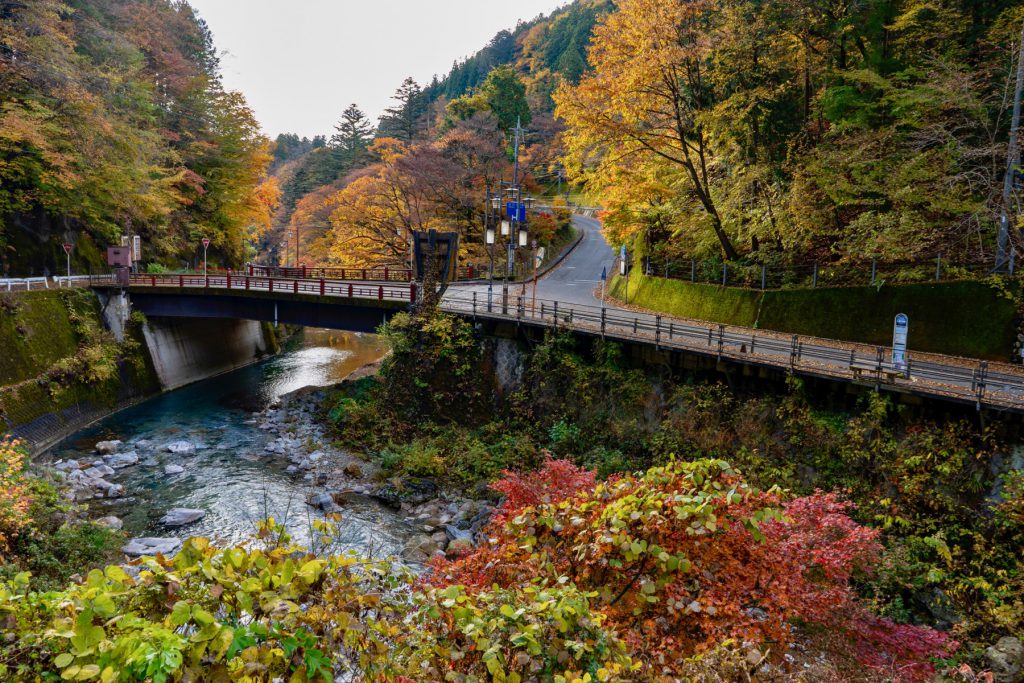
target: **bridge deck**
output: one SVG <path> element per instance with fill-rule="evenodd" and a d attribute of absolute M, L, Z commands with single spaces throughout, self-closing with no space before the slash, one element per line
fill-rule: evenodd
<path fill-rule="evenodd" d="M 503 305 L 498 291 L 489 302 L 486 293 L 449 290 L 442 302 L 443 310 L 466 316 L 548 328 L 560 328 L 621 341 L 655 346 L 659 349 L 683 351 L 739 363 L 782 369 L 800 374 L 821 377 L 1000 410 L 1024 413 L 1024 371 L 1009 364 L 909 353 L 907 367 L 896 369 L 888 361 L 891 349 L 795 335 L 788 337 L 772 332 L 656 316 L 635 314 L 620 309 L 511 296 Z M 174 295 L 175 289 L 201 289 L 208 292 L 259 292 L 284 302 L 312 296 L 348 300 L 363 306 L 372 306 L 374 300 L 393 310 L 398 302 L 412 302 L 415 298 L 414 285 L 399 283 L 344 282 L 335 280 L 230 276 L 137 275 L 131 277 L 130 290 Z M 111 278 L 91 280 L 93 286 L 115 286 Z"/>

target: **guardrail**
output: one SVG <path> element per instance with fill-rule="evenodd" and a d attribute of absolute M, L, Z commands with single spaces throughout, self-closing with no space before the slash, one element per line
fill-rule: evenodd
<path fill-rule="evenodd" d="M 647 261 L 633 265 L 632 272 L 676 280 L 761 290 L 794 287 L 851 286 L 875 286 L 884 282 L 905 284 L 954 281 L 986 277 L 996 270 L 995 262 L 991 260 L 957 261 L 939 254 L 932 258 L 921 260 L 885 261 L 878 259 L 832 263 L 779 264 L 724 262 L 718 259 L 691 259 L 681 258 L 668 262 Z M 1012 258 L 1008 265 L 1008 275 L 1014 275 L 1016 266 Z M 613 272 L 619 272 L 620 266 L 617 259 Z"/>
<path fill-rule="evenodd" d="M 743 362 L 776 367 L 813 375 L 871 384 L 975 404 L 979 407 L 1024 411 L 1024 375 L 1008 364 L 952 358 L 946 363 L 930 358 L 919 358 L 908 353 L 905 367 L 895 368 L 888 360 L 892 349 L 793 335 L 789 337 L 711 323 L 705 324 L 656 315 L 634 314 L 624 310 L 538 299 L 534 305 L 523 296 L 503 298 L 498 291 L 489 297 L 486 293 L 474 292 L 470 294 L 450 294 L 443 299 L 442 308 L 452 313 L 586 332 L 621 341 L 650 343 L 660 348 L 683 350 Z"/>
<path fill-rule="evenodd" d="M 411 269 L 399 266 L 383 266 L 379 267 L 317 266 L 283 267 L 247 264 L 243 273 L 252 276 L 258 276 L 280 278 L 339 280 L 371 282 L 402 282 L 407 283 L 413 281 L 413 273 Z M 486 277 L 487 266 L 470 265 L 457 266 L 457 279 L 462 280 Z"/>
<path fill-rule="evenodd" d="M 892 349 L 795 335 L 789 336 L 744 328 L 736 328 L 598 306 L 574 304 L 544 299 L 533 301 L 523 296 L 503 296 L 502 292 L 458 292 L 450 289 L 441 302 L 442 310 L 466 316 L 584 332 L 619 341 L 647 343 L 660 348 L 688 351 L 723 359 L 789 370 L 793 372 L 901 390 L 1003 410 L 1024 411 L 1024 374 L 1009 364 L 951 358 L 947 362 L 933 356 L 921 357 L 908 353 L 905 366 L 896 368 L 888 360 Z M 135 274 L 128 281 L 134 287 L 246 290 L 394 301 L 416 302 L 416 283 L 401 287 L 316 279 L 282 278 L 239 275 L 153 275 Z M 92 284 L 117 285 L 112 276 L 92 276 Z"/>
<path fill-rule="evenodd" d="M 129 286 L 160 288 L 195 288 L 246 291 L 260 291 L 323 296 L 414 302 L 416 295 L 416 286 L 413 282 L 409 287 L 386 287 L 382 285 L 371 285 L 352 282 L 346 283 L 325 279 L 308 279 L 237 275 L 231 274 L 213 275 L 131 274 L 128 279 Z M 103 284 L 116 284 L 111 277 Z"/>

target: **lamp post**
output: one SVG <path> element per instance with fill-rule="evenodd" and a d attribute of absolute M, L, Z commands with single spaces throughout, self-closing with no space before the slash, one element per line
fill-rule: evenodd
<path fill-rule="evenodd" d="M 203 238 L 202 243 L 204 251 L 204 257 L 203 262 L 204 270 L 204 279 L 207 275 L 207 253 L 210 242 L 209 238 Z"/>
<path fill-rule="evenodd" d="M 485 244 L 489 247 L 490 257 L 490 262 L 488 284 L 488 312 L 490 312 L 492 307 L 493 287 L 494 253 L 494 247 L 496 240 L 496 236 L 494 222 L 494 208 L 500 208 L 500 196 L 492 196 L 488 186 L 486 193 L 485 228 Z"/>

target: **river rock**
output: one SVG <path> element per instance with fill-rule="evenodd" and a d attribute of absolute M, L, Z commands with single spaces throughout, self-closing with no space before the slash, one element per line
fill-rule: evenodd
<path fill-rule="evenodd" d="M 373 495 L 379 501 L 392 508 L 399 509 L 403 503 L 418 505 L 434 498 L 437 494 L 437 485 L 432 479 L 411 477 L 403 480 L 396 485 L 390 484 L 377 490 Z"/>
<path fill-rule="evenodd" d="M 407 560 L 421 563 L 430 560 L 434 555 L 440 549 L 437 543 L 428 535 L 424 534 L 420 534 L 410 539 L 403 548 L 402 555 Z"/>
<path fill-rule="evenodd" d="M 104 477 L 112 475 L 115 473 L 114 469 L 104 464 L 91 467 L 85 470 L 84 469 L 84 474 L 88 477 L 96 479 L 101 479 Z"/>
<path fill-rule="evenodd" d="M 69 460 L 57 462 L 52 468 L 58 471 L 69 472 L 78 470 L 80 467 L 79 461 L 74 459 L 67 459 Z"/>
<path fill-rule="evenodd" d="M 205 516 L 206 512 L 199 509 L 175 508 L 168 511 L 160 520 L 161 524 L 172 527 L 183 526 L 197 521 Z"/>
<path fill-rule="evenodd" d="M 131 539 L 126 545 L 122 547 L 122 552 L 131 556 L 142 556 L 160 554 L 167 556 L 172 555 L 177 552 L 181 545 L 181 540 L 173 537 L 164 538 L 158 537 L 142 537 Z"/>
<path fill-rule="evenodd" d="M 473 535 L 472 531 L 464 530 L 458 528 L 452 525 L 446 525 L 444 530 L 448 538 L 452 541 L 462 540 L 467 541 L 472 545 L 473 539 Z"/>
<path fill-rule="evenodd" d="M 326 512 L 330 512 L 338 510 L 339 506 L 335 503 L 334 499 L 330 493 L 317 493 L 315 494 L 310 494 L 307 498 L 306 503 L 314 508 L 322 510 Z"/>
<path fill-rule="evenodd" d="M 986 649 L 985 654 L 989 667 L 993 674 L 995 683 L 1019 683 L 1024 680 L 1024 645 L 1018 638 L 1007 636 L 1000 639 L 992 646 Z"/>
<path fill-rule="evenodd" d="M 185 470 L 184 466 L 174 464 L 170 464 L 165 466 L 164 471 L 165 474 L 169 475 L 182 474 Z"/>
<path fill-rule="evenodd" d="M 123 521 L 119 518 L 115 516 L 107 516 L 95 520 L 95 524 L 114 530 L 120 530 L 123 526 Z"/>
<path fill-rule="evenodd" d="M 118 453 L 106 456 L 104 459 L 105 464 L 110 467 L 116 469 L 122 469 L 139 463 L 139 455 L 134 451 L 123 453 Z"/>
<path fill-rule="evenodd" d="M 354 478 L 361 478 L 363 475 L 361 466 L 355 462 L 347 463 L 343 469 L 344 474 L 349 477 Z"/>
<path fill-rule="evenodd" d="M 108 455 L 116 452 L 119 447 L 123 442 L 119 440 L 110 440 L 106 441 L 100 441 L 95 446 L 96 453 L 103 455 Z"/>
<path fill-rule="evenodd" d="M 189 455 L 195 453 L 195 446 L 191 442 L 185 441 L 178 441 L 167 444 L 164 449 L 172 454 Z"/>

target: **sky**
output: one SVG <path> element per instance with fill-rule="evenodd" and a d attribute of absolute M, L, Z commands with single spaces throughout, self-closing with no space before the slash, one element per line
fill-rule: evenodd
<path fill-rule="evenodd" d="M 566 0 L 359 0 L 189 0 L 210 26 L 220 54 L 225 87 L 243 92 L 268 136 L 289 132 L 309 137 L 331 133 L 344 108 L 354 102 L 374 121 L 390 103 L 390 97 L 406 76 L 412 76 L 422 85 L 428 83 L 434 74 L 445 75 L 454 61 L 474 54 L 501 29 L 512 29 L 519 19 L 527 20 L 566 4 Z"/>

